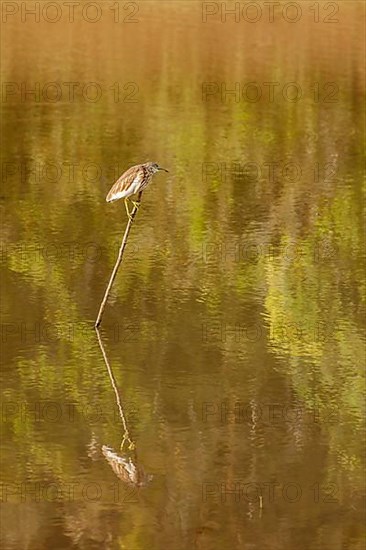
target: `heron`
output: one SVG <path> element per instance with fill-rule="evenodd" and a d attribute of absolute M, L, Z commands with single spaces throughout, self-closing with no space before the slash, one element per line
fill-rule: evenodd
<path fill-rule="evenodd" d="M 168 170 L 159 166 L 156 162 L 147 162 L 145 163 L 136 165 L 131 167 L 121 175 L 119 179 L 114 184 L 110 190 L 106 198 L 106 202 L 113 202 L 122 198 L 124 199 L 125 206 L 128 218 L 132 221 L 132 217 L 129 208 L 128 202 L 131 201 L 134 207 L 139 208 L 140 202 L 129 199 L 130 196 L 140 193 L 147 187 L 151 180 L 153 175 L 159 171 L 163 171 L 168 172 Z"/>

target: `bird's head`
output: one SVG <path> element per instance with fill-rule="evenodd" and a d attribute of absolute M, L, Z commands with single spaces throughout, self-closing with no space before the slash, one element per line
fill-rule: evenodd
<path fill-rule="evenodd" d="M 168 170 L 159 166 L 158 164 L 153 162 L 148 162 L 147 165 L 148 169 L 153 173 L 155 173 L 159 171 L 163 171 L 168 172 Z"/>

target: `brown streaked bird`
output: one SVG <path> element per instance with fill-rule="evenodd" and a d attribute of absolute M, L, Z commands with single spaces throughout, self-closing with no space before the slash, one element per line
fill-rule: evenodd
<path fill-rule="evenodd" d="M 164 168 L 160 167 L 157 163 L 151 162 L 146 162 L 146 163 L 133 166 L 123 173 L 110 190 L 106 198 L 106 202 L 112 202 L 123 198 L 125 203 L 126 212 L 130 220 L 132 219 L 128 206 L 129 197 L 142 191 L 147 187 L 155 173 L 159 171 L 169 172 Z M 137 208 L 139 207 L 139 203 L 131 200 L 132 204 Z"/>
<path fill-rule="evenodd" d="M 110 465 L 117 477 L 127 484 L 139 487 L 146 486 L 151 481 L 153 477 L 151 474 L 147 474 L 142 466 L 137 464 L 135 457 L 133 461 L 131 457 L 118 455 L 112 448 L 102 445 L 102 451 L 104 456 Z"/>

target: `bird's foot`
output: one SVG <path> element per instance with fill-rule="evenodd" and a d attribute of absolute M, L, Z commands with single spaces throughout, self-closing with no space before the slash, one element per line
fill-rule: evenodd
<path fill-rule="evenodd" d="M 125 206 L 126 212 L 128 217 L 131 222 L 133 221 L 133 218 L 130 212 L 128 207 L 128 203 L 129 199 L 127 197 L 124 202 L 125 202 Z"/>
<path fill-rule="evenodd" d="M 133 205 L 136 209 L 139 209 L 140 205 L 140 201 L 135 201 L 131 200 L 131 201 Z"/>

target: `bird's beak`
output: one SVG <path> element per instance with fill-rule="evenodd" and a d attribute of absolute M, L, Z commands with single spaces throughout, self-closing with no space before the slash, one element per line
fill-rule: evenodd
<path fill-rule="evenodd" d="M 159 170 L 162 171 L 169 172 L 167 169 L 160 167 L 159 166 Z"/>

